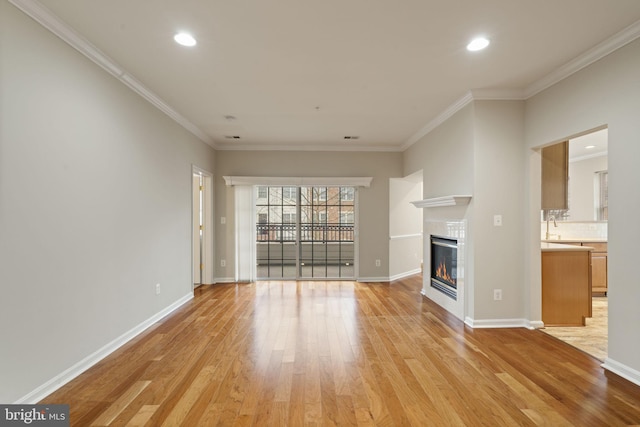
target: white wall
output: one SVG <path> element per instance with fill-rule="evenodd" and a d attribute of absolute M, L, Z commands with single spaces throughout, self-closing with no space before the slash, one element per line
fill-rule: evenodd
<path fill-rule="evenodd" d="M 472 230 L 474 245 L 474 299 L 467 304 L 474 304 L 469 316 L 475 320 L 506 319 L 525 319 L 523 295 L 524 261 L 524 223 L 525 186 L 524 173 L 525 167 L 524 144 L 524 101 L 474 101 L 475 142 L 474 147 L 474 214 Z M 493 301 L 493 289 L 502 289 L 502 301 Z M 494 215 L 502 216 L 502 226 L 494 226 Z"/>
<path fill-rule="evenodd" d="M 640 73 L 640 39 L 631 43 L 530 99 L 526 102 L 526 144 L 531 149 L 607 125 L 608 129 L 609 213 L 608 233 L 609 275 L 609 334 L 607 366 L 618 368 L 629 376 L 635 375 L 636 382 L 640 382 L 640 332 L 637 327 L 640 323 L 640 311 L 637 306 L 640 299 L 640 286 L 637 279 L 637 243 L 640 239 L 640 222 L 637 217 L 640 210 L 640 194 L 633 190 L 633 183 L 640 182 L 640 169 L 637 162 L 640 157 L 640 122 L 637 115 L 640 110 L 640 88 L 638 77 Z M 529 227 L 539 236 L 539 215 L 540 205 L 531 198 Z M 532 294 L 539 292 L 539 280 L 534 279 L 529 284 Z M 531 181 L 539 180 L 539 171 L 533 169 L 528 173 Z M 527 249 L 532 253 L 537 250 L 537 242 L 531 240 Z M 532 270 L 539 269 L 533 257 L 529 257 Z"/>
<path fill-rule="evenodd" d="M 410 176 L 403 178 L 390 178 L 389 213 L 389 275 L 393 280 L 419 272 L 422 259 L 422 211 L 410 203 L 422 199 L 422 170 Z"/>
<path fill-rule="evenodd" d="M 215 152 L 119 82 L 5 1 L 0 3 L 0 209 L 0 324 L 3 332 L 0 348 L 0 402 L 15 402 L 138 325 L 192 293 L 191 244 L 191 186 L 192 164 L 213 171 Z M 155 283 L 161 283 L 162 294 L 155 296 Z"/>
<path fill-rule="evenodd" d="M 608 156 L 605 155 L 572 162 L 569 163 L 569 184 L 568 186 L 570 221 L 591 221 L 596 220 L 595 205 L 595 196 L 594 187 L 595 173 L 601 171 L 606 171 L 608 166 Z"/>
<path fill-rule="evenodd" d="M 474 152 L 473 148 L 474 118 L 473 105 L 469 104 L 457 113 L 403 152 L 404 175 L 410 175 L 420 170 L 423 170 L 423 198 L 429 198 L 457 194 L 473 194 L 473 178 Z"/>

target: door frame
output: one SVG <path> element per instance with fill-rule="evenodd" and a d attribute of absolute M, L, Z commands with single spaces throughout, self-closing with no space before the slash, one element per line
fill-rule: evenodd
<path fill-rule="evenodd" d="M 214 199 L 213 182 L 213 173 L 192 164 L 191 182 L 192 198 L 191 204 L 192 208 L 192 258 L 191 264 L 192 278 L 192 287 L 198 285 L 215 283 L 214 274 L 214 230 L 213 203 Z M 203 229 L 202 240 L 200 240 L 200 211 L 202 208 L 202 225 Z M 199 196 L 202 191 L 202 198 Z"/>

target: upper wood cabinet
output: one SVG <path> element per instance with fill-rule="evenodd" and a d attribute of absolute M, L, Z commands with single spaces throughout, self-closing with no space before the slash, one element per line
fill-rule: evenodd
<path fill-rule="evenodd" d="M 555 210 L 568 209 L 568 148 L 569 150 L 568 140 L 542 149 L 542 193 L 541 208 L 544 210 Z"/>

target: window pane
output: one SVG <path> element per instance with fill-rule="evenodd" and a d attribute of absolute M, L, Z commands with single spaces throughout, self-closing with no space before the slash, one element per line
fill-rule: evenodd
<path fill-rule="evenodd" d="M 597 187 L 598 193 L 596 200 L 596 219 L 604 221 L 604 220 L 608 220 L 608 172 L 606 171 L 596 172 Z"/>
<path fill-rule="evenodd" d="M 355 195 L 355 188 L 351 187 L 341 187 L 341 200 L 343 204 L 346 202 L 352 202 L 348 204 L 350 204 L 354 201 Z"/>
<path fill-rule="evenodd" d="M 326 188 L 326 201 L 327 205 L 338 205 L 341 203 L 340 188 L 341 187 L 330 187 Z"/>
<path fill-rule="evenodd" d="M 282 200 L 282 188 L 280 187 L 269 187 L 269 204 L 273 205 L 276 204 L 281 204 Z"/>
<path fill-rule="evenodd" d="M 282 191 L 283 199 L 283 204 L 295 206 L 297 202 L 297 188 L 295 187 L 283 187 Z"/>

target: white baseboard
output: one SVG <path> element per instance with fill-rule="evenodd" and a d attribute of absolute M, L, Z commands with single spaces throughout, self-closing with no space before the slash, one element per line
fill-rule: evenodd
<path fill-rule="evenodd" d="M 541 329 L 545 327 L 544 322 L 540 320 L 541 321 L 527 321 L 528 323 L 527 329 Z"/>
<path fill-rule="evenodd" d="M 639 386 L 640 386 L 640 371 L 634 369 L 612 359 L 607 357 L 604 362 L 601 366 L 605 369 L 618 375 Z"/>
<path fill-rule="evenodd" d="M 222 283 L 234 283 L 235 281 L 236 280 L 232 277 L 228 277 L 224 278 L 215 278 L 215 284 Z"/>
<path fill-rule="evenodd" d="M 392 280 L 388 277 L 359 277 L 355 280 L 358 282 L 389 282 Z"/>
<path fill-rule="evenodd" d="M 112 353 L 151 326 L 177 309 L 194 298 L 192 291 L 172 304 L 123 334 L 88 356 L 18 400 L 13 404 L 35 404 L 67 383 Z"/>
<path fill-rule="evenodd" d="M 525 328 L 532 329 L 532 322 L 530 322 L 526 319 L 497 319 L 475 320 L 469 317 L 465 317 L 464 323 L 469 326 L 473 328 Z"/>
<path fill-rule="evenodd" d="M 423 271 L 419 268 L 413 270 L 394 275 L 393 275 L 389 278 L 391 282 L 392 281 L 398 280 L 421 273 Z"/>

